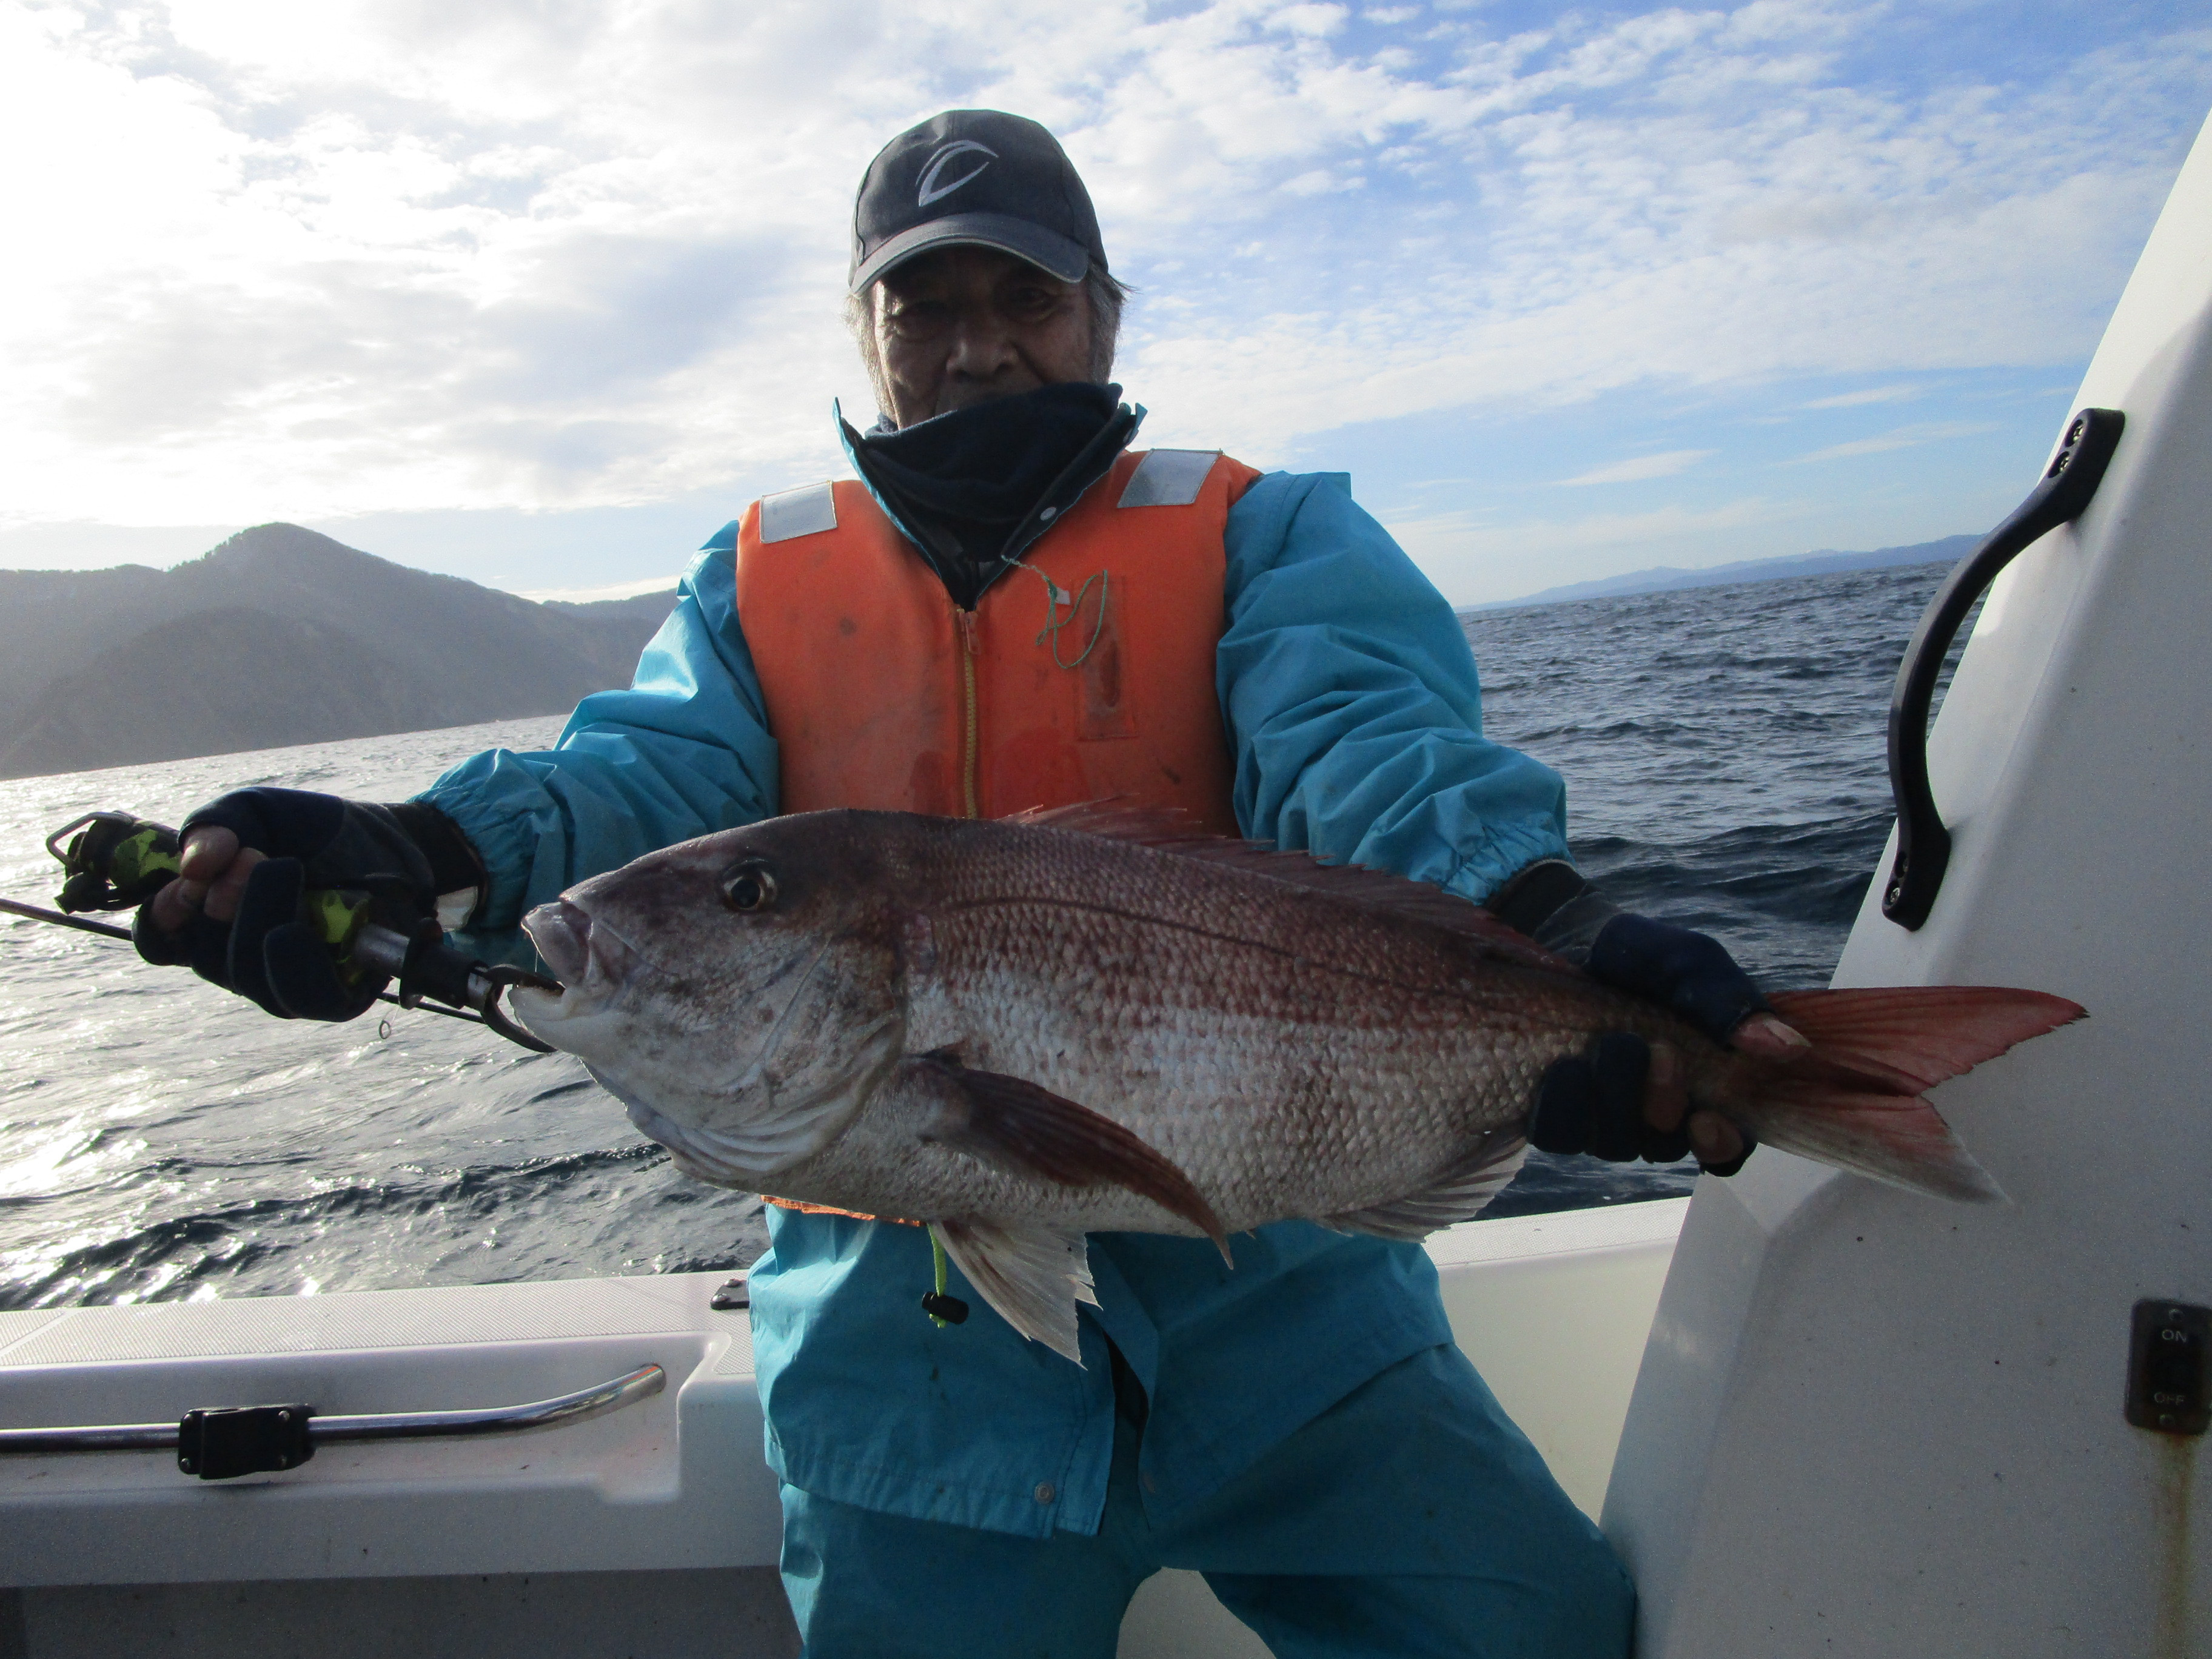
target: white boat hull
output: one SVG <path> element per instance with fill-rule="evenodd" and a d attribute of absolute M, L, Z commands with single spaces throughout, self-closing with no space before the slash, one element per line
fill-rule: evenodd
<path fill-rule="evenodd" d="M 329 1659 L 395 1654 L 579 1659 L 788 1655 L 797 1648 L 775 1570 L 781 1528 L 775 1484 L 764 1462 L 747 1315 L 708 1306 L 724 1274 L 687 1275 L 0 1315 L 0 1427 L 174 1420 L 197 1407 L 305 1401 L 325 1413 L 440 1410 L 543 1399 L 658 1363 L 671 1378 L 660 1395 L 583 1424 L 505 1437 L 325 1447 L 299 1469 L 215 1484 L 182 1476 L 169 1451 L 0 1457 L 0 1659 L 167 1659 L 301 1650 Z M 1456 1334 L 1577 1502 L 1595 1514 L 1685 1200 L 1468 1224 L 1432 1240 Z M 1189 1574 L 1164 1573 L 1145 1587 L 1124 1625 L 1124 1656 L 1258 1656 L 1265 1650 Z"/>
<path fill-rule="evenodd" d="M 2092 1018 L 1941 1088 L 1935 1101 L 2014 1201 L 2004 1208 L 1941 1206 L 1771 1153 L 1697 1194 L 1656 1321 L 1604 1516 L 1638 1580 L 1644 1659 L 1764 1659 L 1776 1653 L 2157 1659 L 2212 1652 L 2212 1546 L 2201 1520 L 2212 1501 L 2200 1440 L 2133 1426 L 2124 1418 L 2133 1304 L 2141 1297 L 2212 1304 L 2212 1127 L 2203 1098 L 2212 1061 L 2204 969 L 2212 930 L 2212 132 L 2197 141 L 2075 404 L 2123 410 L 2126 432 L 2087 513 L 2028 550 L 1996 585 L 1930 737 L 1933 791 L 1955 838 L 1949 871 L 1924 928 L 1910 933 L 1882 917 L 1878 878 L 1838 970 L 1837 984 L 2019 984 L 2078 1000 Z"/>

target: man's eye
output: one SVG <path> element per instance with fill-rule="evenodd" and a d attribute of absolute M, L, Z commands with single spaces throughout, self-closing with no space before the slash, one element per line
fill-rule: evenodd
<path fill-rule="evenodd" d="M 939 301 L 916 301 L 896 306 L 889 311 L 887 320 L 893 330 L 903 334 L 913 334 L 941 329 L 945 324 L 950 308 Z"/>

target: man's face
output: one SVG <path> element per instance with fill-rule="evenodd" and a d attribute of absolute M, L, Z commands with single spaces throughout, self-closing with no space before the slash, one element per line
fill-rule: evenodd
<path fill-rule="evenodd" d="M 872 323 L 887 384 L 891 418 L 901 428 L 943 413 L 1049 385 L 1088 380 L 1091 372 L 1091 330 L 1089 307 L 1081 284 L 1063 283 L 1012 255 L 981 246 L 957 246 L 933 251 L 900 265 L 880 282 L 872 298 Z"/>

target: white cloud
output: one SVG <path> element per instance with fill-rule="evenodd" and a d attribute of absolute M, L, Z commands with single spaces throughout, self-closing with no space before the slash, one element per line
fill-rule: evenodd
<path fill-rule="evenodd" d="M 1071 10 L 1052 0 L 769 0 L 717 9 L 662 0 L 552 9 L 514 0 L 457 8 L 415 0 L 0 0 L 0 135 L 19 162 L 0 186 L 16 257 L 0 268 L 1 521 L 211 522 L 429 509 L 621 505 L 749 480 L 756 488 L 832 469 L 829 397 L 865 406 L 866 392 L 837 323 L 851 187 L 890 133 L 950 103 L 1021 109 L 1060 131 L 1097 195 L 1117 270 L 1140 283 L 1122 370 L 1159 441 L 1222 444 L 1261 463 L 1344 422 L 1470 405 L 1570 401 L 1643 380 L 1711 382 L 2078 360 L 2171 173 L 2172 109 L 2203 98 L 2212 32 L 2121 40 L 2039 85 L 1849 83 L 1844 70 L 1889 27 L 1881 10 L 1791 0 L 1621 17 L 1578 12 L 1508 35 L 1476 11 L 1379 10 L 1219 0 L 1170 14 L 1128 0 Z"/>
<path fill-rule="evenodd" d="M 1829 446 L 1792 459 L 1787 465 L 1802 465 L 1915 447 L 1926 443 L 1995 430 L 1993 423 L 1965 422 L 1922 422 L 1894 428 L 1884 433 Z"/>
<path fill-rule="evenodd" d="M 1632 458 L 1589 470 L 1577 475 L 1557 482 L 1564 485 L 1592 485 L 1648 481 L 1675 476 L 1719 452 L 1709 449 L 1691 449 L 1661 453 Z"/>
<path fill-rule="evenodd" d="M 672 573 L 623 582 L 592 586 L 520 591 L 519 597 L 541 602 L 592 603 L 616 600 L 671 592 L 676 587 L 681 573 Z"/>
<path fill-rule="evenodd" d="M 1856 407 L 1883 403 L 1913 400 L 1923 395 L 1923 387 L 1912 383 L 1896 383 L 1808 401 L 1799 406 L 1808 410 Z"/>

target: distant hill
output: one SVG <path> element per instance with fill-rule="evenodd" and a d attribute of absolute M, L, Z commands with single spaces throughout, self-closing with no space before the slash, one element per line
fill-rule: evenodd
<path fill-rule="evenodd" d="M 1960 534 L 1929 543 L 1864 551 L 1820 550 L 1797 556 L 1746 561 L 1699 568 L 1656 567 L 1600 580 L 1556 586 L 1515 599 L 1492 602 L 1471 609 L 1489 610 L 1813 575 L 1854 569 L 1895 567 L 1960 559 L 1981 538 Z"/>
<path fill-rule="evenodd" d="M 590 691 L 628 684 L 640 653 L 672 605 L 674 593 L 595 604 L 538 604 L 455 578 L 412 570 L 292 525 L 271 524 L 239 532 L 204 556 L 165 572 L 135 565 L 94 572 L 0 571 L 0 777 L 16 777 L 563 712 Z"/>

